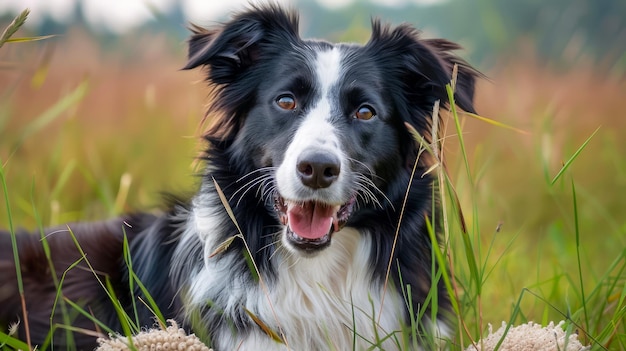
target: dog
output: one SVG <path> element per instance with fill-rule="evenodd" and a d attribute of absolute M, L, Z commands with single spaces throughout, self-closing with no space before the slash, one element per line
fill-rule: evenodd
<path fill-rule="evenodd" d="M 165 214 L 136 213 L 97 223 L 77 223 L 44 230 L 41 236 L 18 230 L 15 235 L 27 314 L 23 314 L 9 232 L 0 234 L 0 325 L 19 322 L 19 337 L 26 338 L 26 325 L 33 344 L 50 343 L 58 348 L 90 349 L 97 345 L 94 335 L 84 330 L 122 330 L 120 310 L 124 310 L 139 327 L 154 325 L 156 309 L 166 318 L 176 319 L 191 331 L 204 336 L 215 350 L 313 350 L 412 349 L 425 347 L 426 334 L 439 338 L 452 335 L 450 296 L 438 275 L 444 268 L 433 258 L 433 242 L 429 236 L 429 221 L 438 228 L 436 190 L 429 157 L 417 157 L 421 150 L 407 124 L 433 143 L 433 107 L 438 100 L 445 107 L 454 65 L 458 68 L 455 95 L 456 106 L 473 113 L 474 85 L 479 73 L 452 52 L 460 46 L 442 39 L 422 39 L 418 31 L 408 24 L 392 27 L 373 19 L 371 39 L 363 45 L 302 39 L 298 33 L 298 15 L 277 5 L 261 5 L 242 11 L 220 26 L 209 29 L 192 26 L 185 69 L 202 68 L 213 93 L 207 116 L 213 123 L 204 136 L 207 146 L 201 158 L 206 163 L 197 194 L 187 201 L 172 201 Z M 49 247 L 50 263 L 44 246 Z"/>

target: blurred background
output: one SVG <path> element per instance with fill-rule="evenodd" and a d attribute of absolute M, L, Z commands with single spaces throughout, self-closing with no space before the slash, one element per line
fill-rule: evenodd
<path fill-rule="evenodd" d="M 626 1 L 604 0 L 413 0 L 282 0 L 301 12 L 301 35 L 337 41 L 367 42 L 372 15 L 394 24 L 408 21 L 423 31 L 423 37 L 443 37 L 460 43 L 465 49 L 457 53 L 487 75 L 478 85 L 476 99 L 479 114 L 516 129 L 511 129 L 462 115 L 463 132 L 471 178 L 467 174 L 453 125 L 448 120 L 447 165 L 464 210 L 475 257 L 483 274 L 479 282 L 469 279 L 467 254 L 462 247 L 452 254 L 461 289 L 476 292 L 463 301 L 475 337 L 490 323 L 508 320 L 523 291 L 521 320 L 549 321 L 570 317 L 606 344 L 624 349 L 624 295 L 626 251 Z M 187 24 L 214 25 L 248 2 L 240 1 L 152 0 L 140 1 L 56 0 L 1 0 L 0 23 L 2 30 L 27 6 L 31 11 L 26 24 L 14 37 L 55 35 L 45 40 L 7 43 L 0 49 L 0 160 L 9 190 L 1 192 L 11 206 L 0 205 L 0 228 L 9 227 L 9 216 L 16 225 L 29 228 L 87 219 L 103 219 L 125 211 L 157 209 L 163 192 L 193 194 L 198 166 L 194 161 L 201 148 L 199 138 L 205 126 L 201 122 L 209 94 L 200 72 L 179 71 L 185 63 Z M 553 179 L 566 164 L 566 171 L 553 183 Z M 460 236 L 450 235 L 453 249 Z M 610 322 L 620 326 L 607 329 Z"/>

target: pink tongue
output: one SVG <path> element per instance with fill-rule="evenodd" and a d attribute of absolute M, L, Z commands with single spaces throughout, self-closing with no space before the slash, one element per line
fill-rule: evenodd
<path fill-rule="evenodd" d="M 288 204 L 287 214 L 289 226 L 294 233 L 303 238 L 308 239 L 319 239 L 329 233 L 335 212 L 335 208 L 329 205 L 317 204 L 313 202 L 308 202 L 302 205 L 298 204 Z"/>

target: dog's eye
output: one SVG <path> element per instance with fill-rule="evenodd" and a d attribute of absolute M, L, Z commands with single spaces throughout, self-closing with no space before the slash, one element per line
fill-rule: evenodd
<path fill-rule="evenodd" d="M 281 95 L 276 99 L 276 103 L 281 109 L 288 110 L 294 110 L 296 107 L 296 102 L 294 97 L 290 95 Z"/>
<path fill-rule="evenodd" d="M 372 107 L 367 105 L 362 105 L 364 106 L 359 107 L 357 111 L 355 113 L 354 118 L 360 119 L 361 120 L 368 120 L 376 116 L 376 112 L 375 111 Z"/>

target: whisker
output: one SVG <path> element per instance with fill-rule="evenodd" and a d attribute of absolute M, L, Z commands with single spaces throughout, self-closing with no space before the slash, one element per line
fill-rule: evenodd
<path fill-rule="evenodd" d="M 268 244 L 263 246 L 257 250 L 257 253 L 274 245 L 277 245 L 280 241 L 280 239 L 273 241 L 269 243 Z M 277 233 L 272 234 L 275 235 L 279 233 Z M 272 255 L 273 257 L 273 254 Z"/>
<path fill-rule="evenodd" d="M 280 225 L 273 225 L 271 226 L 265 226 L 268 227 L 274 227 L 278 228 L 278 230 L 274 232 L 262 235 L 261 238 L 266 238 L 272 236 L 279 235 L 282 230 L 283 227 Z"/>
<path fill-rule="evenodd" d="M 241 182 L 244 179 L 256 173 L 267 172 L 265 171 L 270 171 L 276 168 L 277 167 L 262 167 L 257 169 L 256 169 L 242 176 L 235 181 L 235 183 Z"/>
<path fill-rule="evenodd" d="M 366 196 L 372 203 L 376 205 L 382 209 L 383 207 L 379 200 L 378 199 L 370 188 L 364 187 L 363 190 L 364 196 Z M 385 197 L 384 192 L 382 195 Z"/>
<path fill-rule="evenodd" d="M 277 193 L 277 187 L 273 179 L 269 179 L 271 180 L 269 182 L 265 182 L 262 187 L 262 192 L 261 197 L 265 199 L 272 200 L 273 196 L 272 195 L 276 193 Z"/>
<path fill-rule="evenodd" d="M 249 191 L 257 186 L 257 190 L 256 194 L 258 198 L 260 189 L 264 187 L 264 184 L 272 179 L 272 173 L 268 173 L 254 178 L 246 183 L 240 188 L 238 189 L 231 195 L 230 200 L 231 202 L 237 195 L 240 198 L 236 201 L 238 206 L 242 200 Z"/>
<path fill-rule="evenodd" d="M 372 178 L 376 178 L 381 180 L 385 180 L 383 178 L 375 174 L 375 173 L 368 165 L 361 161 L 357 159 L 353 158 L 348 158 L 349 161 L 356 163 L 360 165 L 367 170 L 367 171 Z"/>
<path fill-rule="evenodd" d="M 356 180 L 357 192 L 361 200 L 365 205 L 370 203 L 382 209 L 384 207 L 375 193 L 379 194 L 393 208 L 394 208 L 393 204 L 383 191 L 374 183 L 373 179 L 377 179 L 382 181 L 386 181 L 381 176 L 376 175 L 372 168 L 360 160 L 353 158 L 347 158 L 352 162 L 363 168 L 366 172 L 357 172 Z"/>
<path fill-rule="evenodd" d="M 267 178 L 271 176 L 270 174 L 263 174 L 262 176 L 256 177 L 244 184 L 237 190 L 235 191 L 231 197 L 232 198 L 233 197 L 240 192 L 245 189 L 247 189 L 257 184 Z"/>
<path fill-rule="evenodd" d="M 236 204 L 238 206 L 248 192 L 254 187 L 259 184 L 263 183 L 266 180 L 262 179 L 259 179 L 257 180 L 243 191 L 239 197 Z M 231 201 L 232 199 L 234 197 L 231 197 Z"/>
<path fill-rule="evenodd" d="M 279 239 L 272 243 L 276 246 L 276 248 L 273 253 L 269 256 L 268 260 L 270 260 L 270 262 L 279 251 L 289 251 L 281 245 L 280 244 L 280 239 Z M 282 265 L 282 262 L 281 263 Z"/>
<path fill-rule="evenodd" d="M 372 180 L 363 174 L 358 174 L 356 178 L 356 183 L 358 192 L 361 196 L 362 200 L 366 203 L 371 203 L 381 208 L 382 210 L 383 206 L 375 195 L 374 191 L 381 195 L 389 204 L 392 208 L 394 207 L 391 201 L 382 190 L 377 187 Z"/>

